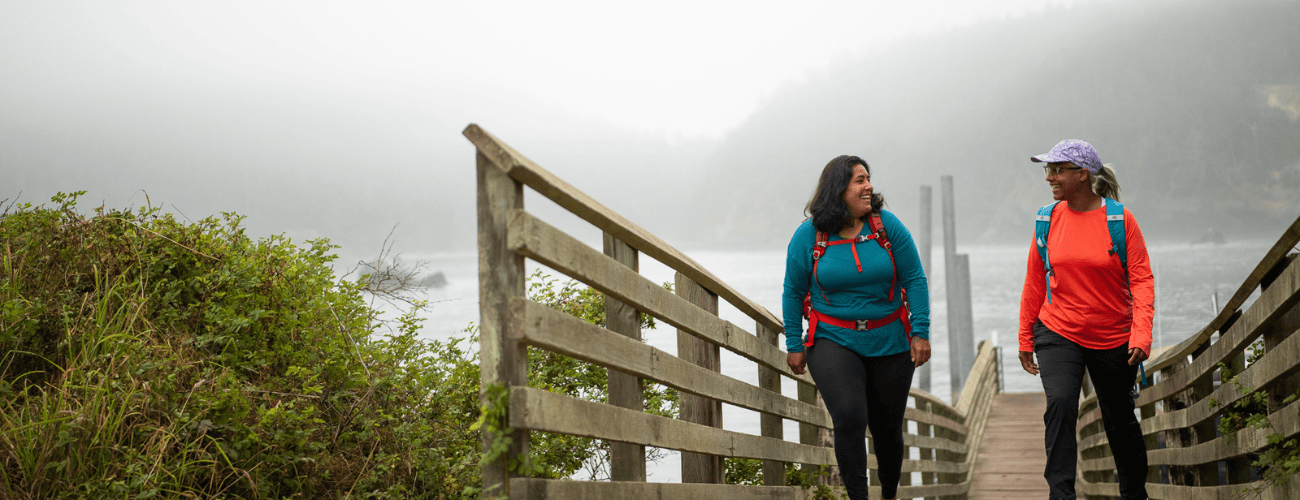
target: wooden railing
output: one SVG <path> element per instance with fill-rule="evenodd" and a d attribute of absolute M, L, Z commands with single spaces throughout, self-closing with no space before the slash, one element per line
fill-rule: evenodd
<path fill-rule="evenodd" d="M 782 324 L 773 314 L 740 294 L 679 251 L 532 162 L 474 124 L 463 133 L 477 147 L 481 362 L 484 403 L 488 405 L 487 387 L 504 387 L 508 395 L 508 436 L 484 433 L 485 450 L 492 450 L 498 439 L 509 438 L 506 454 L 483 468 L 485 495 L 524 499 L 559 498 L 808 498 L 808 489 L 786 485 L 785 464 L 835 465 L 830 437 L 831 421 L 808 374 L 796 375 L 785 364 L 785 353 L 778 346 Z M 969 381 L 953 407 L 917 388 L 909 394 L 916 407 L 905 410 L 910 430 L 904 444 L 917 450 L 920 460 L 905 460 L 902 497 L 962 497 L 971 485 L 970 472 L 1000 375 L 994 346 L 982 342 Z M 510 461 L 527 455 L 530 430 L 605 439 L 611 443 L 611 482 L 552 480 L 518 476 Z M 573 398 L 527 386 L 526 348 L 548 350 L 609 368 L 609 404 Z M 606 294 L 607 321 L 604 329 L 524 298 L 524 258 L 534 260 Z M 598 251 L 523 210 L 523 186 L 531 188 L 604 232 L 604 250 Z M 682 451 L 682 483 L 646 483 L 645 446 Z M 639 379 L 675 388 L 682 393 L 679 420 L 644 413 Z M 638 310 L 678 329 L 678 357 L 640 342 Z M 722 457 L 763 459 L 763 486 L 724 485 Z M 761 436 L 721 430 L 721 402 L 760 412 Z M 755 386 L 721 374 L 717 355 L 722 347 L 756 364 L 759 384 Z M 642 253 L 677 271 L 675 292 L 668 291 L 639 274 L 637 260 Z M 716 316 L 719 297 L 755 321 L 753 333 Z M 800 422 L 799 443 L 784 440 L 782 419 Z M 797 398 L 781 395 L 781 375 L 797 381 Z M 919 473 L 920 484 L 910 485 L 912 472 Z"/>
<path fill-rule="evenodd" d="M 1278 487 L 1259 479 L 1259 470 L 1252 471 L 1253 457 L 1270 447 L 1269 435 L 1293 438 L 1300 432 L 1300 402 L 1284 402 L 1284 398 L 1300 389 L 1297 373 L 1300 368 L 1300 335 L 1294 334 L 1300 326 L 1300 264 L 1293 250 L 1300 239 L 1300 219 L 1296 219 L 1215 318 L 1198 333 L 1147 362 L 1147 373 L 1154 376 L 1154 384 L 1141 390 L 1136 402 L 1148 451 L 1149 466 L 1147 490 L 1152 499 L 1224 499 L 1257 498 L 1300 499 L 1300 480 L 1292 479 L 1288 486 Z M 1119 494 L 1110 453 L 1095 395 L 1082 400 L 1078 425 L 1080 464 L 1079 495 L 1113 498 Z M 1248 427 L 1223 435 L 1218 430 L 1218 420 L 1226 415 L 1240 417 L 1244 410 L 1231 407 L 1256 389 L 1270 394 L 1264 410 L 1270 425 L 1262 429 Z M 1258 288 L 1259 296 L 1244 313 L 1240 308 Z M 1252 350 L 1263 350 L 1263 355 L 1247 364 Z M 1234 382 L 1222 372 L 1224 367 L 1236 377 Z"/>

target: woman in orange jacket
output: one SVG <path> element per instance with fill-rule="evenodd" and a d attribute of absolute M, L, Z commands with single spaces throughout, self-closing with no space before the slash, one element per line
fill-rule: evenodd
<path fill-rule="evenodd" d="M 1056 202 L 1040 211 L 1039 224 L 1047 223 L 1047 231 L 1037 231 L 1029 255 L 1026 277 L 1022 293 L 1019 334 L 1019 359 L 1025 371 L 1040 376 L 1047 399 L 1045 444 L 1048 458 L 1045 473 L 1052 499 L 1073 499 L 1077 464 L 1076 427 L 1079 395 L 1085 369 L 1090 376 L 1097 394 L 1106 432 L 1116 465 L 1121 496 L 1126 499 L 1146 499 L 1147 455 L 1131 392 L 1139 364 L 1150 356 L 1154 285 L 1144 238 L 1130 211 L 1118 204 L 1119 187 L 1112 168 L 1101 163 L 1093 146 L 1081 140 L 1064 140 L 1048 153 L 1031 157 L 1031 161 L 1045 163 L 1046 178 Z"/>

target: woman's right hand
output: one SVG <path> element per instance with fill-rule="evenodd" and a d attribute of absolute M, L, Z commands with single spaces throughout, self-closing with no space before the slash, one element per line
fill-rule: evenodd
<path fill-rule="evenodd" d="M 794 373 L 801 375 L 805 373 L 806 360 L 804 352 L 793 352 L 787 354 L 787 364 Z"/>
<path fill-rule="evenodd" d="M 1039 371 L 1039 367 L 1034 361 L 1034 353 L 1026 351 L 1019 351 L 1019 359 L 1022 365 L 1022 368 L 1027 372 L 1033 375 L 1038 375 Z"/>

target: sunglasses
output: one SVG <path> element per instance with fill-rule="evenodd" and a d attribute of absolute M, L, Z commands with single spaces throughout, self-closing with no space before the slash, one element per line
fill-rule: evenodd
<path fill-rule="evenodd" d="M 1082 167 L 1074 166 L 1046 165 L 1043 167 L 1046 175 L 1055 175 L 1062 170 L 1082 170 Z"/>

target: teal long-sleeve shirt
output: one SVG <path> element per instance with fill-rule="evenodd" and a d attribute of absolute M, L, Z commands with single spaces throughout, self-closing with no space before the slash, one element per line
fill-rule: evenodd
<path fill-rule="evenodd" d="M 899 307 L 902 295 L 897 288 L 905 288 L 911 312 L 912 336 L 929 339 L 929 298 L 927 281 L 911 234 L 891 211 L 881 210 L 881 219 L 892 247 L 898 273 L 893 302 L 887 299 L 894 269 L 888 253 L 876 241 L 828 246 L 817 267 L 818 275 L 815 281 L 812 276 L 812 253 L 816 232 L 810 219 L 804 221 L 796 230 L 788 246 L 782 306 L 788 352 L 803 352 L 804 323 L 802 305 L 805 294 L 811 291 L 812 305 L 819 313 L 846 320 L 885 318 Z M 863 331 L 840 328 L 823 322 L 818 325 L 816 335 L 836 342 L 864 356 L 886 356 L 906 351 L 910 349 L 901 320 L 879 328 Z M 855 246 L 863 269 L 858 273 L 851 246 Z M 845 239 L 832 233 L 829 237 L 830 242 Z M 862 232 L 869 235 L 869 224 L 864 224 Z"/>

